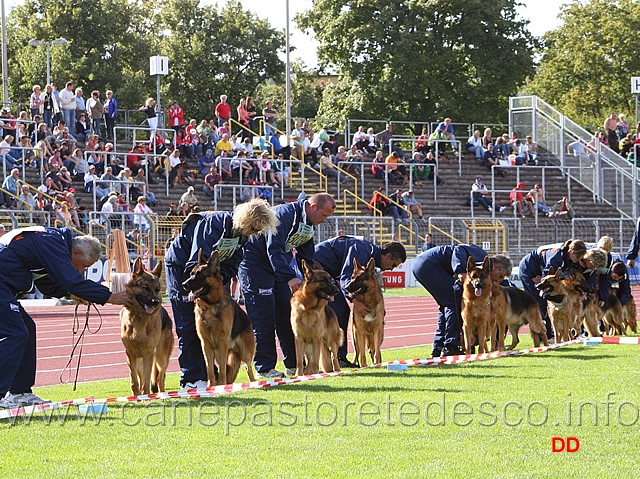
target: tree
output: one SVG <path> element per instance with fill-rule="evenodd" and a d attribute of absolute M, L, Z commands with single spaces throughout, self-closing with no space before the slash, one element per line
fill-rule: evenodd
<path fill-rule="evenodd" d="M 322 115 L 359 116 L 400 119 L 438 120 L 450 115 L 455 121 L 504 121 L 507 117 L 508 99 L 533 71 L 532 53 L 534 42 L 526 28 L 527 22 L 518 17 L 515 0 L 497 0 L 489 7 L 479 0 L 361 0 L 357 2 L 342 0 L 316 0 L 310 10 L 296 18 L 302 29 L 312 29 L 320 42 L 319 57 L 324 66 L 336 68 L 341 78 L 339 85 L 326 90 L 320 109 Z"/>
<path fill-rule="evenodd" d="M 155 90 L 155 80 L 148 75 L 149 58 L 153 42 L 148 34 L 148 17 L 144 6 L 125 0 L 85 0 L 81 2 L 66 0 L 26 0 L 24 4 L 14 8 L 9 16 L 8 39 L 8 50 L 11 98 L 15 101 L 28 102 L 32 85 L 39 84 L 43 87 L 46 80 L 46 48 L 28 46 L 29 39 L 48 41 L 64 37 L 69 43 L 51 47 L 51 81 L 59 84 L 60 90 L 69 79 L 87 91 L 98 89 L 104 94 L 105 89 L 113 89 L 120 104 L 134 106 L 151 91 Z"/>
<path fill-rule="evenodd" d="M 270 27 L 269 23 L 242 8 L 237 0 L 226 2 L 223 10 L 219 11 L 211 6 L 200 7 L 198 0 L 169 0 L 163 3 L 158 16 L 159 22 L 158 34 L 162 36 L 161 45 L 162 51 L 168 56 L 171 73 L 164 83 L 164 91 L 173 99 L 178 99 L 188 115 L 198 118 L 214 118 L 213 110 L 221 94 L 226 94 L 231 105 L 235 107 L 241 98 L 252 95 L 258 85 L 270 78 L 280 80 L 285 67 L 277 55 L 284 47 L 284 35 Z M 235 111 L 232 107 L 232 117 L 236 118 Z"/>
<path fill-rule="evenodd" d="M 630 92 L 630 77 L 640 75 L 640 44 L 636 41 L 640 27 L 640 3 L 634 0 L 591 0 L 585 3 L 579 2 L 564 6 L 561 15 L 562 25 L 554 31 L 549 32 L 543 37 L 544 47 L 540 51 L 542 57 L 535 77 L 528 83 L 526 91 L 540 97 L 580 124 L 601 125 L 611 112 L 628 112 L 633 110 L 633 98 Z"/>

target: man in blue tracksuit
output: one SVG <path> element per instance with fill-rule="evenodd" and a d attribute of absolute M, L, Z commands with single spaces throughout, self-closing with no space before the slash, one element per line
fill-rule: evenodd
<path fill-rule="evenodd" d="M 433 357 L 465 354 L 461 348 L 461 326 L 460 309 L 462 298 L 462 289 L 460 283 L 466 275 L 468 257 L 472 257 L 476 263 L 482 263 L 487 255 L 486 251 L 476 245 L 460 244 L 440 246 L 428 250 L 420 254 L 413 263 L 412 272 L 416 279 L 422 284 L 438 303 L 439 307 L 437 330 L 434 336 L 434 343 L 432 353 Z M 502 261 L 492 261 L 491 275 L 495 281 L 502 272 Z"/>
<path fill-rule="evenodd" d="M 586 252 L 586 245 L 580 240 L 569 240 L 562 244 L 542 246 L 528 254 L 522 259 L 519 265 L 519 276 L 523 285 L 524 291 L 534 297 L 539 306 L 542 317 L 545 323 L 547 336 L 548 340 L 554 337 L 551 323 L 547 309 L 547 301 L 539 293 L 535 286 L 540 282 L 542 277 L 548 274 L 551 269 L 555 272 L 559 268 L 566 272 L 570 269 L 578 268 L 579 262 Z"/>
<path fill-rule="evenodd" d="M 14 230 L 0 237 L 0 409 L 43 403 L 47 401 L 32 393 L 36 372 L 36 344 L 35 323 L 17 300 L 17 294 L 33 291 L 35 287 L 47 296 L 60 297 L 72 294 L 86 301 L 101 304 L 109 303 L 124 304 L 128 298 L 127 292 L 111 293 L 108 288 L 83 278 L 84 270 L 95 263 L 101 256 L 101 247 L 98 239 L 88 236 L 74 237 L 71 229 L 34 227 Z"/>
<path fill-rule="evenodd" d="M 181 284 L 189 278 L 191 271 L 198 261 L 198 254 L 202 249 L 202 257 L 208 259 L 215 248 L 219 251 L 221 264 L 220 271 L 225 285 L 236 275 L 242 256 L 242 249 L 252 234 L 267 234 L 276 228 L 276 216 L 267 201 L 255 199 L 236 207 L 234 212 L 212 212 L 190 214 L 183 223 L 181 232 L 173 241 L 165 256 L 165 263 L 167 290 L 172 307 L 179 344 L 179 362 L 182 373 L 180 383 L 182 387 L 192 388 L 207 387 L 207 376 L 205 363 L 195 324 L 194 304 Z"/>
<path fill-rule="evenodd" d="M 632 270 L 635 266 L 635 259 L 637 258 L 640 245 L 640 218 L 638 218 L 632 239 L 626 257 L 628 267 Z"/>
<path fill-rule="evenodd" d="M 336 205 L 332 196 L 325 193 L 317 193 L 308 198 L 274 207 L 279 223 L 276 234 L 270 234 L 265 237 L 253 237 L 246 244 L 243 258 L 238 273 L 248 315 L 252 320 L 256 342 L 256 354 L 254 360 L 258 378 L 275 378 L 284 376 L 282 372 L 275 370 L 277 359 L 275 335 L 277 333 L 283 355 L 287 375 L 295 375 L 296 361 L 294 339 L 290 321 L 290 296 L 300 287 L 301 281 L 291 265 L 294 247 L 297 261 L 305 260 L 313 264 L 314 255 L 313 226 L 323 223 L 333 214 Z"/>
<path fill-rule="evenodd" d="M 322 242 L 315 246 L 315 259 L 331 276 L 339 287 L 339 291 L 334 297 L 334 301 L 328 304 L 336 313 L 340 327 L 344 333 L 344 342 L 338 351 L 338 358 L 341 367 L 350 368 L 358 367 L 347 360 L 347 330 L 350 313 L 350 309 L 346 300 L 346 286 L 351 280 L 354 267 L 353 259 L 356 259 L 361 266 L 366 266 L 369 260 L 373 258 L 376 266 L 383 271 L 392 270 L 406 261 L 406 250 L 400 242 L 392 242 L 379 247 L 367 241 L 349 236 L 341 236 Z M 365 312 L 370 312 L 369 306 L 354 298 L 353 303 L 354 309 L 359 309 Z"/>

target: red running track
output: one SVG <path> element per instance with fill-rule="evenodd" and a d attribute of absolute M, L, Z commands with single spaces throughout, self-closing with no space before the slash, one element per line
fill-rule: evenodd
<path fill-rule="evenodd" d="M 27 309 L 37 325 L 37 340 L 38 370 L 36 378 L 36 386 L 60 384 L 62 370 L 68 361 L 74 343 L 77 337 L 72 334 L 74 306 L 60 306 L 53 308 L 35 307 Z M 78 380 L 80 382 L 128 377 L 128 369 L 123 346 L 120 337 L 119 306 L 107 305 L 99 307 L 102 317 L 102 326 L 96 334 L 85 334 Z M 387 313 L 383 349 L 388 349 L 431 344 L 436 327 L 437 315 L 437 305 L 431 297 L 421 298 L 386 298 L 385 305 Z M 64 382 L 73 382 L 77 363 L 78 352 L 77 350 L 71 368 L 64 373 L 63 378 Z M 179 372 L 177 357 L 177 341 L 167 372 Z M 90 330 L 96 330 L 101 321 L 94 310 L 90 317 Z M 165 302 L 168 313 L 172 315 L 170 304 Z M 84 325 L 84 310 L 79 321 Z M 349 353 L 354 350 L 349 340 Z"/>

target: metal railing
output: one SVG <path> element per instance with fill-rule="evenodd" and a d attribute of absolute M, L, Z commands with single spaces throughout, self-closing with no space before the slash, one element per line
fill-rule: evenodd
<path fill-rule="evenodd" d="M 218 211 L 218 197 L 222 195 L 222 191 L 226 190 L 231 189 L 233 194 L 233 208 L 235 209 L 236 205 L 245 201 L 239 201 L 238 203 L 238 198 L 236 196 L 236 191 L 247 188 L 251 189 L 251 194 L 254 198 L 257 188 L 263 189 L 267 189 L 271 191 L 270 201 L 273 207 L 274 201 L 273 186 L 263 185 L 236 185 L 218 184 L 214 186 L 214 209 Z"/>

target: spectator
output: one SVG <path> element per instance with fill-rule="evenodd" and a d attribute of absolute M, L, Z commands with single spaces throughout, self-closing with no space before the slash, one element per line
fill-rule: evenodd
<path fill-rule="evenodd" d="M 349 151 L 345 155 L 345 159 L 348 163 L 342 166 L 343 169 L 348 172 L 356 175 L 360 174 L 360 172 L 358 163 L 364 161 L 364 157 L 362 151 L 357 148 L 356 145 L 352 145 Z M 339 152 L 340 154 L 340 148 L 344 149 L 344 147 L 340 147 Z"/>
<path fill-rule="evenodd" d="M 277 161 L 272 162 L 272 166 L 274 171 L 274 176 L 277 182 L 285 188 L 289 188 L 291 186 L 289 184 L 290 168 L 287 163 L 284 162 L 284 157 L 280 154 L 277 159 Z"/>
<path fill-rule="evenodd" d="M 432 133 L 429 137 L 430 140 L 429 145 L 432 151 L 436 151 L 438 156 L 440 160 L 449 162 L 450 161 L 447 157 L 443 155 L 447 147 L 447 143 L 442 141 L 447 139 L 444 131 L 438 128 L 432 132 Z"/>
<path fill-rule="evenodd" d="M 141 195 L 137 199 L 137 204 L 134 210 L 134 226 L 143 234 L 147 232 L 151 228 L 151 223 L 147 216 L 148 215 L 153 213 L 153 210 L 147 205 L 147 201 L 145 197 Z"/>
<path fill-rule="evenodd" d="M 376 178 L 380 179 L 384 179 L 385 175 L 386 169 L 384 165 L 383 152 L 381 151 L 377 151 L 373 161 L 373 164 L 371 168 L 372 173 Z"/>
<path fill-rule="evenodd" d="M 157 127 L 158 118 L 157 120 L 157 114 L 154 108 L 155 102 L 154 98 L 148 98 L 145 103 L 145 105 L 139 108 L 139 111 L 144 112 L 147 118 L 148 125 L 151 130 L 150 135 L 153 136 Z"/>
<path fill-rule="evenodd" d="M 77 201 L 75 197 L 75 191 L 69 191 L 65 194 L 64 201 L 67 206 L 67 210 L 71 225 L 77 229 L 81 228 L 80 220 L 78 214 L 79 206 Z"/>
<path fill-rule="evenodd" d="M 281 145 L 279 139 L 281 135 L 280 131 L 275 131 L 273 135 L 269 140 L 269 142 L 272 146 L 273 154 L 276 155 L 282 154 L 284 158 L 288 160 L 291 155 L 291 150 L 289 146 L 283 147 Z"/>
<path fill-rule="evenodd" d="M 528 160 L 528 153 L 526 145 L 521 144 L 520 140 L 518 138 L 515 143 L 514 149 L 514 153 L 517 155 L 515 160 L 517 165 L 522 165 L 527 164 Z"/>
<path fill-rule="evenodd" d="M 86 108 L 85 101 L 83 97 L 83 92 L 82 88 L 78 87 L 75 91 L 76 113 L 76 119 L 80 113 L 84 113 L 86 112 Z M 77 137 L 77 135 L 78 131 L 76 129 L 75 133 Z"/>
<path fill-rule="evenodd" d="M 30 108 L 32 119 L 36 115 L 42 114 L 41 110 L 43 101 L 41 97 L 41 89 L 40 85 L 34 85 L 32 88 L 32 93 L 30 97 Z"/>
<path fill-rule="evenodd" d="M 389 181 L 393 184 L 397 183 L 404 184 L 408 184 L 408 179 L 406 176 L 406 170 L 404 166 L 401 166 L 405 163 L 400 157 L 397 151 L 393 150 L 391 154 L 386 157 L 385 162 L 386 165 L 390 165 L 386 168 L 388 168 Z"/>
<path fill-rule="evenodd" d="M 62 130 L 57 136 L 55 142 L 57 145 L 61 145 L 61 144 L 66 142 L 69 146 L 75 147 L 76 143 L 76 139 L 69 133 L 69 129 L 65 126 Z"/>
<path fill-rule="evenodd" d="M 334 159 L 329 150 L 327 149 L 320 158 L 320 168 L 322 173 L 326 176 L 339 177 L 341 181 L 345 181 L 348 177 L 347 175 L 339 171 L 334 163 Z"/>
<path fill-rule="evenodd" d="M 387 123 L 385 129 L 375 135 L 377 140 L 380 144 L 382 151 L 391 151 L 392 131 L 392 127 L 391 123 Z M 403 158 L 404 154 L 403 150 L 397 146 L 393 146 L 393 150 L 397 153 L 399 158 Z"/>
<path fill-rule="evenodd" d="M 428 131 L 425 127 L 421 133 L 421 135 L 417 138 L 416 147 L 416 151 L 424 154 L 428 153 L 431 149 L 428 140 L 429 136 Z"/>
<path fill-rule="evenodd" d="M 133 146 L 132 150 L 126 155 L 126 166 L 130 169 L 132 174 L 136 175 L 138 171 L 143 165 L 144 160 L 146 156 L 143 156 L 145 151 L 145 147 L 144 143 L 140 143 Z"/>
<path fill-rule="evenodd" d="M 20 140 L 16 146 L 20 148 L 24 148 L 26 149 L 17 150 L 26 160 L 26 164 L 35 167 L 39 167 L 38 163 L 31 160 L 34 156 L 34 150 L 26 148 L 33 148 L 29 136 L 25 134 L 26 135 L 22 135 Z"/>
<path fill-rule="evenodd" d="M 510 204 L 516 207 L 518 212 L 523 219 L 525 216 L 525 208 L 528 208 L 530 213 L 533 214 L 533 208 L 531 204 L 525 200 L 523 192 L 526 188 L 523 183 L 518 183 L 516 187 L 511 190 L 510 197 Z"/>
<path fill-rule="evenodd" d="M 245 151 L 244 148 L 242 141 L 238 139 L 237 135 L 231 135 L 230 142 L 232 149 L 233 153 L 236 154 L 240 151 Z"/>
<path fill-rule="evenodd" d="M 183 109 L 179 106 L 178 102 L 174 100 L 168 110 L 169 122 L 170 127 L 177 131 L 184 128 L 184 113 Z"/>
<path fill-rule="evenodd" d="M 303 162 L 304 158 L 304 147 L 303 142 L 305 134 L 300 122 L 296 120 L 294 129 L 291 133 L 291 137 L 293 140 L 293 148 L 291 148 L 291 156 Z M 274 152 L 277 154 L 280 152 Z"/>
<path fill-rule="evenodd" d="M 100 199 L 109 194 L 109 190 L 98 187 L 96 183 L 100 180 L 96 174 L 96 170 L 94 165 L 90 165 L 88 173 L 86 173 L 84 178 L 85 192 L 89 193 L 93 193 L 95 187 L 95 193 L 97 198 Z"/>
<path fill-rule="evenodd" d="M 481 140 L 482 140 L 482 146 L 484 150 L 484 151 L 488 150 L 488 146 L 489 144 L 493 144 L 492 134 L 492 130 L 489 128 L 485 128 L 483 136 Z"/>
<path fill-rule="evenodd" d="M 483 166 L 487 167 L 490 171 L 493 165 L 499 165 L 498 157 L 494 149 L 494 145 L 489 143 L 488 148 L 484 153 L 483 158 L 484 161 Z"/>
<path fill-rule="evenodd" d="M 233 152 L 233 149 L 231 144 L 229 140 L 229 136 L 226 132 L 222 136 L 222 138 L 217 144 L 215 149 L 214 156 L 218 156 L 223 152 Z"/>
<path fill-rule="evenodd" d="M 335 155 L 338 150 L 338 145 L 334 137 L 333 141 L 331 137 L 334 133 L 329 130 L 329 125 L 325 124 L 319 134 L 318 139 L 319 137 L 320 147 L 323 152 L 325 148 L 329 148 L 331 154 Z"/>
<path fill-rule="evenodd" d="M 72 186 L 72 182 L 73 184 L 72 178 L 66 166 L 63 166 L 60 170 L 57 175 L 60 181 L 62 187 L 62 191 L 68 191 Z"/>
<path fill-rule="evenodd" d="M 182 159 L 180 157 L 180 153 L 178 149 L 174 149 L 167 159 L 169 170 L 170 170 L 169 177 L 169 184 L 170 188 L 175 186 L 175 179 L 181 169 L 177 167 L 182 163 Z"/>
<path fill-rule="evenodd" d="M 105 201 L 101 208 L 101 223 L 107 225 L 109 229 L 113 228 L 117 223 L 118 215 L 114 214 L 116 210 L 117 206 L 117 195 L 113 195 L 108 197 L 107 201 Z"/>
<path fill-rule="evenodd" d="M 250 118 L 247 111 L 246 106 L 246 98 L 241 98 L 238 105 L 236 109 L 237 111 L 238 122 L 242 125 L 241 131 L 241 135 L 243 139 L 249 137 L 250 134 L 248 130 L 249 128 L 249 120 Z"/>
<path fill-rule="evenodd" d="M 619 143 L 620 151 L 620 155 L 624 157 L 625 158 L 627 158 L 634 145 L 634 139 L 632 134 L 628 133 L 625 137 L 622 138 L 620 144 Z"/>
<path fill-rule="evenodd" d="M 271 166 L 271 162 L 268 160 L 268 155 L 264 155 L 256 163 L 258 170 L 258 183 L 261 185 L 267 184 L 272 184 L 276 183 L 273 170 Z"/>
<path fill-rule="evenodd" d="M 422 204 L 415 199 L 413 191 L 410 190 L 402 194 L 402 199 L 404 204 L 408 207 L 410 211 L 417 214 L 419 219 L 423 219 Z"/>
<path fill-rule="evenodd" d="M 494 145 L 494 149 L 499 159 L 503 159 L 508 160 L 511 150 L 509 146 L 505 140 L 504 136 L 499 136 L 496 141 L 496 144 Z"/>
<path fill-rule="evenodd" d="M 191 127 L 189 131 L 189 136 L 188 134 L 187 140 L 189 144 L 190 153 L 193 158 L 201 157 L 203 153 L 203 146 L 200 138 L 195 127 Z"/>
<path fill-rule="evenodd" d="M 363 150 L 368 146 L 369 142 L 369 138 L 364 129 L 364 126 L 360 125 L 354 135 L 352 143 L 352 148 L 355 146 L 357 150 Z"/>
<path fill-rule="evenodd" d="M 404 221 L 409 219 L 409 216 L 403 200 L 402 195 L 399 189 L 395 189 L 397 190 L 388 197 L 391 201 L 388 206 L 392 213 L 395 221 Z"/>
<path fill-rule="evenodd" d="M 556 203 L 552 208 L 550 214 L 549 212 L 549 217 L 557 218 L 558 217 L 565 218 L 571 221 L 575 216 L 575 212 L 569 201 L 567 197 L 564 197 Z"/>
<path fill-rule="evenodd" d="M 619 120 L 617 124 L 618 135 L 621 139 L 626 137 L 629 133 L 629 122 L 625 121 L 625 117 L 624 113 L 619 115 Z"/>
<path fill-rule="evenodd" d="M 527 151 L 527 164 L 532 164 L 538 165 L 537 144 L 533 141 L 531 136 L 526 136 L 526 144 L 525 144 Z"/>
<path fill-rule="evenodd" d="M 454 133 L 454 128 L 451 122 L 451 118 L 445 118 L 445 120 L 439 124 L 437 130 L 440 130 L 444 135 L 447 140 L 455 141 L 456 139 Z M 454 143 L 450 144 L 455 153 L 456 148 Z M 445 148 L 447 146 L 445 143 Z"/>
<path fill-rule="evenodd" d="M 11 144 L 13 143 L 14 137 L 11 135 L 6 135 L 3 140 L 0 144 L 0 156 L 2 156 L 7 167 L 12 168 L 15 166 L 20 166 L 21 162 L 19 158 L 15 153 L 11 151 Z"/>
<path fill-rule="evenodd" d="M 91 129 L 93 134 L 101 138 L 101 119 L 104 113 L 104 108 L 102 103 L 100 100 L 100 93 L 97 89 L 91 92 L 91 98 L 87 101 L 86 108 L 87 106 L 87 111 L 91 120 Z"/>
<path fill-rule="evenodd" d="M 230 128 L 229 126 L 229 122 L 225 122 L 218 128 L 217 129 L 217 133 L 220 138 L 225 134 L 227 134 L 230 138 L 231 134 Z"/>
<path fill-rule="evenodd" d="M 167 213 L 166 212 L 166 216 L 181 216 L 181 214 L 179 210 L 178 212 L 177 205 L 175 202 L 170 202 L 169 209 Z"/>
<path fill-rule="evenodd" d="M 388 199 L 378 191 L 375 191 L 369 203 L 369 209 L 372 210 L 376 209 L 381 212 L 381 215 L 383 215 L 388 211 L 390 203 Z M 374 216 L 376 216 L 376 212 L 374 210 Z"/>
<path fill-rule="evenodd" d="M 76 96 L 73 87 L 74 85 L 72 81 L 68 81 L 66 84 L 64 89 L 60 92 L 59 97 L 60 104 L 62 115 L 71 135 L 74 136 L 75 130 L 76 102 Z M 100 116 L 103 115 L 101 111 Z"/>
<path fill-rule="evenodd" d="M 482 141 L 479 130 L 475 130 L 474 134 L 469 138 L 467 143 L 464 148 L 471 153 L 475 154 L 477 160 L 483 160 L 483 148 Z"/>
<path fill-rule="evenodd" d="M 580 161 L 584 158 L 588 159 L 591 163 L 594 161 L 593 153 L 587 146 L 585 142 L 582 138 L 578 138 L 576 141 L 572 142 L 567 145 L 567 153 L 576 156 Z"/>
<path fill-rule="evenodd" d="M 304 161 L 306 164 L 313 165 L 318 163 L 317 148 L 312 146 L 314 132 L 310 131 L 309 133 L 304 133 L 303 147 L 304 153 Z"/>
<path fill-rule="evenodd" d="M 182 215 L 186 216 L 191 207 L 199 203 L 194 193 L 194 186 L 189 186 L 186 191 L 181 197 L 179 201 L 178 208 L 182 211 Z"/>
<path fill-rule="evenodd" d="M 52 209 L 51 203 L 49 199 L 44 196 L 42 191 L 39 187 L 36 191 L 36 195 L 34 199 L 34 210 L 39 211 L 51 211 Z"/>
<path fill-rule="evenodd" d="M 115 138 L 114 133 L 114 129 L 116 125 L 117 115 L 118 109 L 116 100 L 113 96 L 113 92 L 110 90 L 106 90 L 106 98 L 104 106 L 104 113 L 106 124 L 106 139 L 113 142 Z"/>
<path fill-rule="evenodd" d="M 272 101 L 266 101 L 265 107 L 262 111 L 263 116 L 265 124 L 264 125 L 265 129 L 264 133 L 265 137 L 269 138 L 275 133 L 277 113 L 273 108 L 273 104 Z"/>
<path fill-rule="evenodd" d="M 215 166 L 215 158 L 211 149 L 206 150 L 204 157 L 203 155 L 198 162 L 200 169 L 200 173 L 205 176 L 211 169 L 211 167 Z"/>
<path fill-rule="evenodd" d="M 618 125 L 617 116 L 615 112 L 613 112 L 610 117 L 605 120 L 604 125 L 604 129 L 608 141 L 608 145 L 611 149 L 617 153 L 619 151 L 618 146 Z"/>
<path fill-rule="evenodd" d="M 245 137 L 242 143 L 242 146 L 243 150 L 247 153 L 247 157 L 250 158 L 255 157 L 254 150 L 253 151 L 252 139 L 249 137 Z"/>
<path fill-rule="evenodd" d="M 155 195 L 149 188 L 148 182 L 145 173 L 144 169 L 140 168 L 133 180 L 142 184 L 136 185 L 136 188 L 144 195 L 147 200 L 147 204 L 152 207 L 156 207 L 158 203 L 156 199 Z"/>
<path fill-rule="evenodd" d="M 425 240 L 422 246 L 422 250 L 423 252 L 428 250 L 437 246 L 433 241 L 431 233 L 427 233 L 425 237 Z"/>
<path fill-rule="evenodd" d="M 494 212 L 495 206 L 485 197 L 489 192 L 488 190 L 482 181 L 482 176 L 476 176 L 475 182 L 472 186 L 472 198 L 474 202 L 477 202 L 489 212 Z M 505 208 L 504 206 L 500 206 L 497 212 L 502 212 Z"/>
<path fill-rule="evenodd" d="M 60 113 L 57 111 L 58 105 L 56 100 L 53 95 L 53 91 L 51 85 L 49 84 L 45 86 L 45 91 L 40 96 L 42 103 L 42 107 L 43 113 L 44 123 L 50 126 L 52 123 L 52 119 L 55 113 Z"/>
<path fill-rule="evenodd" d="M 35 209 L 35 202 L 33 197 L 30 192 L 30 188 L 28 184 L 21 184 L 21 191 L 19 197 L 18 195 L 19 201 L 16 202 L 18 210 L 31 210 Z"/>
<path fill-rule="evenodd" d="M 216 166 L 223 178 L 223 181 L 227 182 L 231 182 L 233 178 L 233 172 L 231 166 L 231 160 L 230 158 L 231 152 L 223 151 L 221 155 L 217 158 L 216 162 Z"/>
<path fill-rule="evenodd" d="M 548 215 L 550 211 L 549 207 L 546 205 L 542 188 L 536 183 L 533 188 L 525 198 L 530 205 L 529 209 L 533 211 L 533 207 L 545 215 Z"/>
<path fill-rule="evenodd" d="M 228 123 L 230 119 L 231 109 L 230 105 L 227 102 L 227 95 L 220 95 L 220 102 L 216 105 L 215 110 L 215 114 L 218 120 L 218 126 L 222 126 L 226 122 Z"/>
<path fill-rule="evenodd" d="M 77 120 L 75 125 L 75 129 L 76 135 L 78 140 L 84 143 L 86 142 L 87 138 L 91 133 L 91 129 L 89 124 L 86 119 L 86 112 L 80 112 Z"/>
<path fill-rule="evenodd" d="M 206 175 L 204 179 L 203 191 L 209 198 L 213 198 L 215 194 L 215 185 L 223 183 L 222 177 L 217 171 L 215 165 L 211 166 L 209 171 Z"/>

